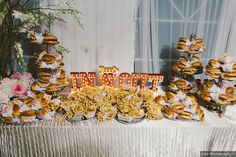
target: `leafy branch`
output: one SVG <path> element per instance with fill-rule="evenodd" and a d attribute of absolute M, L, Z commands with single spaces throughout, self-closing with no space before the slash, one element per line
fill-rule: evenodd
<path fill-rule="evenodd" d="M 61 21 L 65 22 L 61 16 L 61 14 L 66 14 L 72 16 L 77 22 L 79 26 L 83 28 L 83 26 L 80 21 L 80 16 L 81 12 L 74 8 L 68 3 L 61 0 L 60 6 L 53 6 L 39 7 L 39 1 L 33 0 L 0 0 L 0 42 L 1 40 L 0 49 L 0 77 L 7 77 L 13 73 L 13 63 L 17 58 L 22 70 L 27 70 L 26 65 L 21 57 L 22 57 L 21 51 L 15 47 L 15 43 L 25 40 L 25 37 L 28 32 L 37 30 L 43 27 L 48 27 L 50 23 L 57 21 Z M 65 52 L 69 52 L 69 50 L 61 46 L 61 51 Z"/>

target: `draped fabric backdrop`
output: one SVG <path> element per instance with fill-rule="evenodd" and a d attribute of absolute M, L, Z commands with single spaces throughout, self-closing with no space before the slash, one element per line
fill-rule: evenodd
<path fill-rule="evenodd" d="M 96 70 L 96 67 L 100 65 L 111 66 L 115 65 L 119 67 L 120 71 L 124 71 L 131 72 L 133 71 L 134 62 L 133 58 L 134 54 L 133 49 L 133 10 L 134 6 L 133 0 L 98 0 L 75 0 L 71 2 L 73 6 L 81 11 L 81 22 L 83 25 L 84 29 L 78 27 L 77 23 L 73 18 L 68 16 L 64 17 L 67 23 L 65 24 L 59 23 L 61 24 L 56 23 L 51 27 L 51 31 L 58 35 L 59 38 L 62 45 L 68 48 L 71 52 L 65 55 L 64 61 L 67 72 L 76 71 L 92 71 Z M 52 4 L 60 4 L 60 1 L 52 0 Z"/>
<path fill-rule="evenodd" d="M 236 50 L 235 41 L 236 43 L 236 19 L 234 19 L 236 3 L 236 0 L 142 0 L 86 0 L 75 0 L 70 2 L 82 12 L 81 17 L 81 21 L 84 26 L 84 30 L 78 27 L 75 21 L 72 17 L 65 17 L 67 24 L 61 24 L 56 23 L 51 27 L 53 32 L 58 35 L 62 44 L 70 49 L 72 53 L 65 55 L 65 68 L 68 72 L 73 71 L 94 71 L 98 65 L 105 65 L 110 66 L 115 65 L 119 66 L 121 71 L 126 71 L 131 72 L 134 70 L 137 72 L 163 73 L 167 84 L 171 73 L 171 66 L 178 59 L 181 54 L 176 51 L 176 44 L 180 36 L 188 36 L 193 32 L 199 37 L 203 37 L 207 46 L 206 51 L 199 55 L 204 66 L 210 58 L 217 58 L 222 51 L 234 54 Z M 59 4 L 60 0 L 43 0 L 52 4 Z"/>
<path fill-rule="evenodd" d="M 193 33 L 200 37 L 204 38 L 207 47 L 206 51 L 199 55 L 204 66 L 210 58 L 214 58 L 219 56 L 219 54 L 226 51 L 233 54 L 236 50 L 235 44 L 236 40 L 236 22 L 233 22 L 233 18 L 235 14 L 236 0 L 144 0 L 146 1 L 138 0 L 134 2 L 137 9 L 135 18 L 136 28 L 136 36 L 135 45 L 136 49 L 135 62 L 135 71 L 154 72 L 160 72 L 164 74 L 166 78 L 166 84 L 171 74 L 171 65 L 179 58 L 180 54 L 176 50 L 176 45 L 180 36 L 188 36 Z"/>
<path fill-rule="evenodd" d="M 236 55 L 236 43 L 235 45 L 236 41 L 236 16 L 233 17 L 232 25 L 230 31 L 229 37 L 227 45 L 227 50 L 225 50 L 229 53 Z M 236 13 L 233 14 L 236 15 Z"/>

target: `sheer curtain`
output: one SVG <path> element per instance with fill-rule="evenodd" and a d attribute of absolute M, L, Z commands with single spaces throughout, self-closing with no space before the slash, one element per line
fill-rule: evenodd
<path fill-rule="evenodd" d="M 134 62 L 133 57 L 134 53 L 133 48 L 134 47 L 133 40 L 133 16 L 134 4 L 133 0 L 98 0 L 75 0 L 71 2 L 74 7 L 78 9 L 82 12 L 81 17 L 81 21 L 84 26 L 84 30 L 78 27 L 75 21 L 72 17 L 66 16 L 63 18 L 66 20 L 66 24 L 61 24 L 55 23 L 52 27 L 51 31 L 59 36 L 61 44 L 71 50 L 70 54 L 66 54 L 64 60 L 65 64 L 65 68 L 68 73 L 72 71 L 92 71 L 96 70 L 96 67 L 100 65 L 111 66 L 116 65 L 122 71 L 133 72 Z M 54 4 L 61 3 L 54 0 L 53 1 Z"/>
<path fill-rule="evenodd" d="M 135 18 L 136 28 L 136 35 L 135 42 L 136 46 L 135 57 L 135 71 L 160 72 L 164 74 L 167 82 L 171 74 L 171 66 L 178 58 L 181 54 L 176 51 L 176 45 L 180 36 L 189 36 L 192 32 L 199 37 L 203 37 L 207 46 L 207 50 L 201 54 L 200 53 L 201 60 L 205 65 L 209 58 L 217 57 L 219 54 L 225 51 L 233 51 L 233 42 L 236 43 L 235 36 L 229 34 L 235 32 L 235 27 L 233 31 L 232 23 L 235 12 L 236 0 L 144 0 L 146 1 L 138 0 L 134 2 L 137 9 Z"/>

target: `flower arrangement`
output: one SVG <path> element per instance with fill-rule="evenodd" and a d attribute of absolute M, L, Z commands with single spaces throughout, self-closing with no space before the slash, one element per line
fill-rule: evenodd
<path fill-rule="evenodd" d="M 10 99 L 15 97 L 22 98 L 28 95 L 28 91 L 30 91 L 31 84 L 35 81 L 30 73 L 22 73 L 16 72 L 9 78 L 4 78 L 4 79 L 0 81 L 0 104 L 7 103 L 11 100 Z"/>
<path fill-rule="evenodd" d="M 35 81 L 30 73 L 22 73 L 16 72 L 9 78 L 5 78 L 0 81 L 0 121 L 9 124 L 17 124 L 33 122 L 40 120 L 44 120 L 51 119 L 54 115 L 59 107 L 60 103 L 60 97 L 56 96 L 57 97 L 52 97 L 52 96 L 42 92 L 35 93 L 31 91 L 31 86 Z"/>

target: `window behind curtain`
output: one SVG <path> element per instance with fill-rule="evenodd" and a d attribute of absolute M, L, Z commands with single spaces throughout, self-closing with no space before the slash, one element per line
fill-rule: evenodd
<path fill-rule="evenodd" d="M 198 55 L 201 59 L 201 60 L 205 66 L 208 60 L 208 59 L 212 57 L 214 52 L 212 52 L 214 44 L 215 38 L 215 33 L 217 26 L 220 10 L 222 0 L 154 0 L 150 0 L 148 4 L 143 4 L 149 1 L 140 1 L 137 15 L 135 19 L 136 31 L 135 44 L 135 71 L 141 72 L 143 64 L 148 64 L 150 65 L 147 72 L 159 72 L 164 74 L 166 83 L 167 83 L 170 77 L 171 73 L 171 66 L 182 54 L 176 51 L 176 47 L 179 37 L 184 36 L 190 36 L 191 33 L 199 32 L 200 28 L 203 36 L 196 35 L 204 38 L 205 44 L 207 45 L 207 49 L 202 54 Z M 146 53 L 142 46 L 148 40 L 143 38 L 141 34 L 145 33 L 142 26 L 146 24 L 150 26 L 149 34 L 150 32 L 150 40 L 147 42 L 150 42 L 147 47 L 147 51 L 151 51 L 147 59 L 141 57 Z M 147 16 L 144 17 L 140 12 L 146 12 Z M 140 5 L 145 5 L 144 7 Z M 158 39 L 154 41 L 153 39 Z"/>

